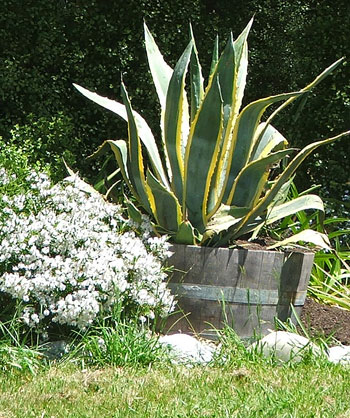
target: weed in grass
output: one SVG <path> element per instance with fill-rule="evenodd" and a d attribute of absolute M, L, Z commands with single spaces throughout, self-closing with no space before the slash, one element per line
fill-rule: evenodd
<path fill-rule="evenodd" d="M 7 374 L 15 372 L 29 372 L 33 374 L 37 372 L 41 364 L 41 354 L 38 349 L 38 346 L 33 344 L 28 333 L 23 333 L 23 327 L 17 312 L 10 320 L 4 322 L 0 322 L 0 369 L 2 372 Z"/>
<path fill-rule="evenodd" d="M 149 327 L 141 324 L 137 317 L 133 318 L 124 318 L 122 306 L 115 306 L 112 315 L 101 319 L 97 325 L 92 326 L 85 332 L 80 331 L 76 335 L 75 343 L 71 344 L 75 347 L 70 354 L 70 358 L 85 365 L 103 367 L 108 365 L 117 366 L 145 366 L 160 361 L 165 361 L 168 359 L 167 352 L 158 342 L 158 337 L 149 333 Z"/>
<path fill-rule="evenodd" d="M 41 364 L 41 354 L 39 351 L 26 347 L 16 347 L 9 345 L 6 343 L 0 343 L 0 369 L 2 372 L 13 373 L 14 371 L 19 372 L 28 372 L 35 374 L 38 370 Z"/>

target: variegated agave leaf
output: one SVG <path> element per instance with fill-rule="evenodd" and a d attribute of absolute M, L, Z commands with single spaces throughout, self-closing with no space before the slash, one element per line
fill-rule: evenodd
<path fill-rule="evenodd" d="M 108 147 L 112 150 L 125 181 L 138 203 L 139 207 L 129 203 L 129 212 L 135 218 L 139 218 L 141 208 L 153 217 L 154 226 L 158 232 L 170 234 L 174 242 L 186 244 L 225 245 L 243 235 L 257 236 L 263 227 L 279 220 L 295 211 L 311 209 L 324 213 L 322 201 L 316 195 L 306 195 L 289 202 L 285 201 L 287 191 L 295 172 L 305 158 L 320 146 L 332 143 L 350 131 L 309 145 L 300 151 L 288 147 L 288 141 L 272 125 L 273 118 L 290 103 L 312 89 L 338 66 L 342 60 L 337 61 L 326 69 L 307 86 L 299 91 L 272 96 L 255 101 L 241 108 L 246 81 L 248 62 L 248 49 L 247 40 L 252 23 L 252 19 L 236 40 L 230 36 L 220 57 L 216 38 L 209 78 L 205 87 L 200 61 L 192 29 L 190 27 L 190 41 L 173 70 L 165 61 L 151 33 L 145 23 L 145 44 L 149 65 L 161 107 L 161 140 L 162 150 L 158 150 L 157 143 L 146 121 L 133 109 L 124 84 L 121 88 L 122 104 L 75 85 L 81 93 L 98 104 L 114 112 L 128 122 L 128 140 L 106 141 L 99 152 L 104 152 Z M 312 242 L 325 248 L 327 241 L 323 234 L 313 231 L 291 238 L 283 244 L 289 245 L 296 240 Z M 271 177 L 272 169 L 289 158 L 289 162 L 276 178 Z M 280 103 L 264 122 L 264 115 L 268 107 Z M 145 162 L 142 147 L 147 153 L 149 165 Z M 188 79 L 191 86 L 185 86 Z"/>

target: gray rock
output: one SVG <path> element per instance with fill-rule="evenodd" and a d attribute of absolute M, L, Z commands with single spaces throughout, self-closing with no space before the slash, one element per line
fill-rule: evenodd
<path fill-rule="evenodd" d="M 67 342 L 63 340 L 58 340 L 60 341 L 55 341 L 46 343 L 42 346 L 41 347 L 41 351 L 45 357 L 46 357 L 50 360 L 57 360 L 61 358 L 66 354 L 69 352 L 69 346 Z"/>
<path fill-rule="evenodd" d="M 336 347 L 331 347 L 328 351 L 328 360 L 333 363 L 350 364 L 350 346 L 334 346 Z"/>
<path fill-rule="evenodd" d="M 212 344 L 200 341 L 194 337 L 183 333 L 176 334 L 163 336 L 159 338 L 159 343 L 169 347 L 173 362 L 179 364 L 207 364 L 212 360 L 217 347 Z"/>
<path fill-rule="evenodd" d="M 277 331 L 269 334 L 262 339 L 252 344 L 248 349 L 251 350 L 256 350 L 267 357 L 274 356 L 279 360 L 283 362 L 291 361 L 300 362 L 305 354 L 309 354 L 310 352 L 315 355 L 321 355 L 322 353 L 321 349 L 314 344 L 308 339 L 297 334 L 283 331 Z"/>

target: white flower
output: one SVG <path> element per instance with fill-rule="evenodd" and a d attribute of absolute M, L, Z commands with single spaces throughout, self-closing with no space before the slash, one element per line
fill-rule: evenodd
<path fill-rule="evenodd" d="M 143 217 L 140 236 L 133 222 L 123 217 L 123 210 L 120 206 L 108 203 L 98 193 L 76 176 L 72 176 L 62 183 L 51 187 L 46 175 L 34 173 L 27 177 L 31 184 L 31 190 L 28 194 L 2 199 L 5 204 L 6 220 L 0 222 L 0 266 L 4 272 L 0 277 L 0 290 L 28 304 L 22 312 L 23 321 L 29 326 L 38 326 L 42 320 L 51 320 L 63 324 L 85 328 L 95 320 L 100 312 L 109 312 L 113 305 L 120 301 L 130 301 L 139 305 L 143 316 L 153 317 L 155 308 L 165 313 L 173 308 L 173 298 L 165 284 L 166 275 L 163 270 L 162 261 L 167 257 L 169 246 L 165 237 L 153 239 L 151 225 L 147 217 Z M 29 207 L 29 201 L 32 208 L 31 213 L 21 210 L 25 207 Z M 5 175 L 5 171 L 0 171 L 0 175 Z"/>
<path fill-rule="evenodd" d="M 34 322 L 32 323 L 38 324 L 39 322 L 39 317 L 36 313 L 32 313 L 34 314 L 31 314 L 30 319 Z"/>

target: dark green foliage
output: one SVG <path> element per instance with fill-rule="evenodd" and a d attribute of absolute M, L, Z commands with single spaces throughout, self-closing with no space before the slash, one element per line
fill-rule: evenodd
<path fill-rule="evenodd" d="M 144 115 L 154 132 L 158 132 L 159 109 L 154 105 L 157 101 L 148 70 L 143 42 L 142 21 L 146 20 L 169 64 L 174 65 L 174 60 L 180 56 L 188 41 L 188 21 L 192 22 L 205 75 L 209 70 L 213 41 L 217 32 L 223 41 L 231 29 L 236 38 L 254 13 L 255 20 L 249 40 L 250 58 L 249 80 L 245 98 L 247 102 L 278 92 L 296 89 L 305 85 L 326 67 L 350 50 L 350 4 L 348 0 L 299 0 L 287 2 L 283 0 L 201 0 L 168 2 L 156 0 L 107 1 L 99 0 L 59 0 L 50 2 L 45 0 L 2 0 L 0 8 L 0 133 L 6 141 L 10 141 L 12 128 L 21 135 L 17 142 L 28 140 L 24 148 L 32 153 L 31 160 L 51 161 L 53 165 L 52 173 L 58 178 L 64 174 L 61 158 L 66 148 L 65 156 L 73 167 L 88 176 L 94 172 L 93 164 L 84 160 L 105 139 L 121 139 L 127 136 L 126 124 L 107 111 L 99 108 L 82 97 L 72 87 L 72 81 L 120 101 L 120 77 L 122 73 L 130 93 L 134 108 Z M 293 109 L 280 117 L 277 125 L 294 146 L 299 146 L 349 129 L 350 96 L 349 65 L 346 61 L 342 68 L 324 82 L 304 101 L 297 103 Z M 349 187 L 349 141 L 344 140 L 321 150 L 306 162 L 297 179 L 300 184 L 323 183 L 323 195 L 341 199 Z M 41 142 L 29 145 L 40 132 Z M 55 136 L 52 129 L 56 129 L 60 132 Z"/>
<path fill-rule="evenodd" d="M 4 195 L 11 197 L 15 195 L 23 194 L 27 193 L 30 188 L 30 182 L 28 182 L 27 177 L 34 171 L 43 171 L 47 172 L 49 168 L 37 162 L 31 164 L 29 161 L 28 154 L 16 145 L 12 143 L 6 145 L 4 141 L 0 136 L 0 211 L 0 217 L 3 216 L 1 209 L 7 205 L 1 198 Z"/>
<path fill-rule="evenodd" d="M 36 115 L 30 114 L 27 117 L 24 125 L 20 125 L 16 124 L 11 131 L 11 137 L 7 144 L 19 149 L 28 156 L 28 163 L 33 166 L 39 162 L 42 164 L 49 166 L 50 174 L 53 181 L 59 181 L 68 174 L 64 164 L 64 160 L 70 167 L 75 167 L 79 159 L 80 147 L 79 140 L 74 140 L 74 126 L 71 119 L 59 111 L 56 116 L 48 117 L 40 117 L 37 119 Z"/>

